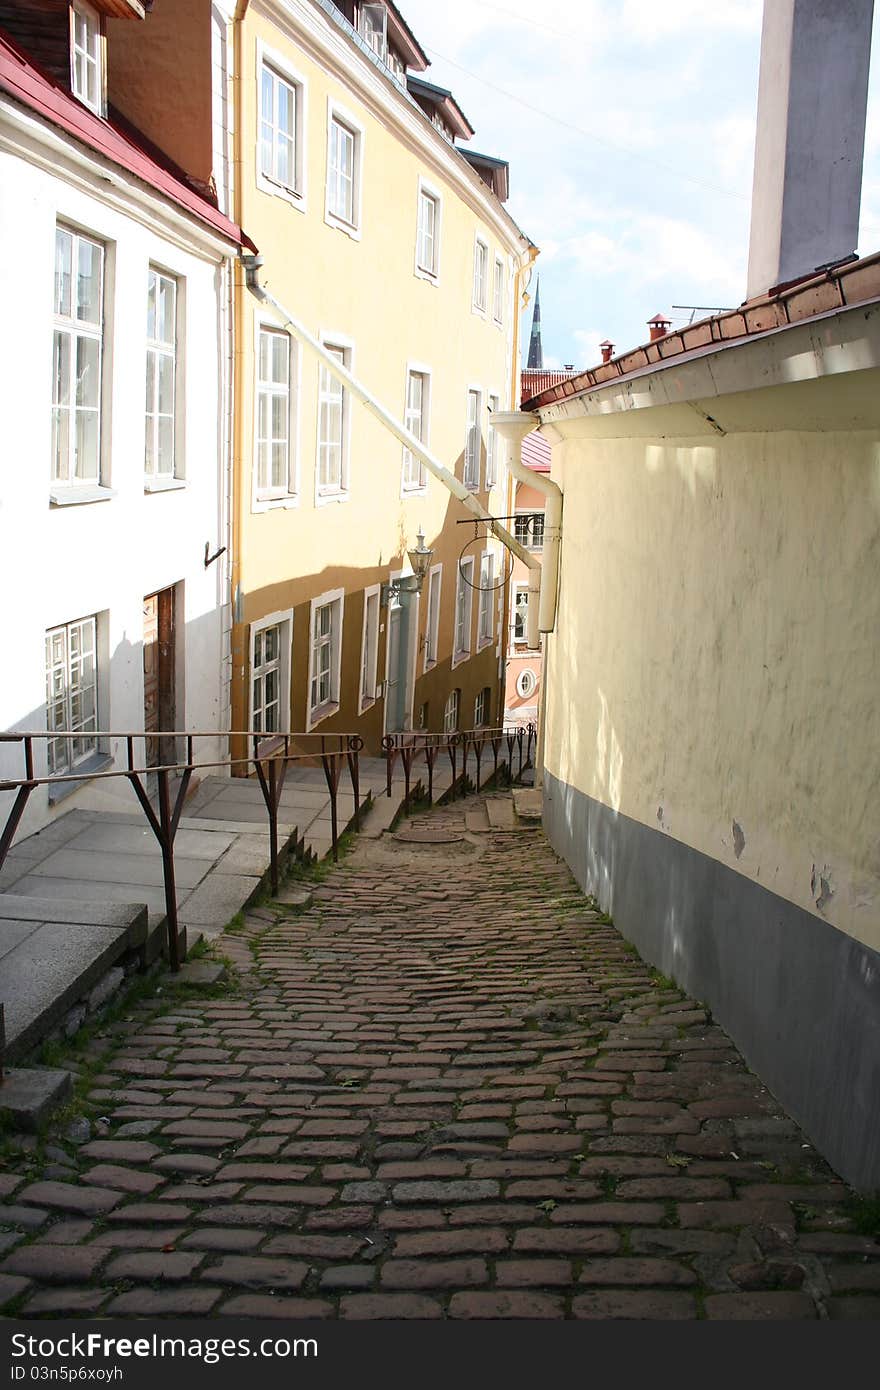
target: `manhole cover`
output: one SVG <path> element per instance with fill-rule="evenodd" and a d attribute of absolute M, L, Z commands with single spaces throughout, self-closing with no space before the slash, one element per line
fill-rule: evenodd
<path fill-rule="evenodd" d="M 432 845 L 437 844 L 450 844 L 460 842 L 464 837 L 459 831 L 451 831 L 407 829 L 398 831 L 393 837 L 395 840 L 407 843 Z"/>

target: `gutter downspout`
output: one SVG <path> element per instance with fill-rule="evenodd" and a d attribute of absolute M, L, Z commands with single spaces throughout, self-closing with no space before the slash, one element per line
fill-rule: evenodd
<path fill-rule="evenodd" d="M 561 539 L 563 495 L 559 485 L 544 475 L 527 468 L 521 461 L 521 448 L 524 438 L 540 426 L 540 417 L 532 412 L 492 412 L 492 423 L 507 445 L 507 466 L 511 474 L 517 481 L 533 487 L 544 495 L 546 502 L 544 530 L 543 557 L 539 569 L 540 573 L 539 608 L 537 619 L 538 630 L 542 633 L 552 632 L 555 626 Z"/>
<path fill-rule="evenodd" d="M 242 259 L 248 288 L 259 301 L 273 306 L 282 318 L 283 324 L 297 340 L 308 346 L 330 373 L 346 387 L 426 468 L 439 481 L 477 518 L 485 523 L 496 538 L 526 564 L 531 571 L 540 571 L 540 561 L 516 540 L 514 536 L 492 517 L 472 494 L 425 448 L 424 444 L 408 430 L 331 354 L 324 347 L 272 294 L 259 284 L 258 278 L 262 260 L 259 256 L 243 255 Z"/>

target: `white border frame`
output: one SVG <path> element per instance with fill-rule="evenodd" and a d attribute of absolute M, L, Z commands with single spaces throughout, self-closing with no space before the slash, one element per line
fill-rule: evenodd
<path fill-rule="evenodd" d="M 428 574 L 425 606 L 426 610 L 426 624 L 423 666 L 422 670 L 424 674 L 436 667 L 439 660 L 439 635 L 442 610 L 442 596 L 443 562 L 430 567 Z M 437 576 L 438 593 L 437 602 L 437 615 L 436 630 L 434 636 L 435 655 L 431 661 L 428 657 L 430 638 L 429 625 L 431 621 L 431 606 L 430 601 L 432 581 L 435 575 Z"/>
<path fill-rule="evenodd" d="M 423 427 L 424 437 L 421 442 L 427 449 L 430 445 L 432 404 L 433 400 L 433 372 L 431 367 L 424 363 L 416 361 L 406 361 L 402 420 L 406 423 L 409 378 L 411 374 L 421 374 L 425 380 L 425 395 L 423 395 Z M 406 446 L 402 444 L 400 495 L 402 499 L 426 496 L 428 489 L 428 471 L 424 464 L 417 460 L 426 477 L 423 484 L 411 487 L 405 486 L 403 456 Z"/>
<path fill-rule="evenodd" d="M 492 276 L 492 320 L 496 328 L 503 330 L 505 319 L 505 303 L 507 287 L 507 279 L 505 263 L 502 257 L 496 252 L 494 256 Z M 499 265 L 501 269 L 501 317 L 495 315 L 495 275 Z"/>
<path fill-rule="evenodd" d="M 86 0 L 71 0 L 69 7 L 69 50 L 68 61 L 70 84 L 70 95 L 88 110 L 104 121 L 107 117 L 108 104 L 107 83 L 107 56 L 105 16 Z M 99 108 L 94 107 L 75 90 L 75 21 L 74 16 L 77 9 L 83 15 L 95 20 L 98 26 Z"/>
<path fill-rule="evenodd" d="M 359 714 L 363 714 L 374 705 L 382 696 L 378 693 L 379 683 L 379 639 L 381 626 L 381 585 L 377 584 L 364 589 L 364 608 L 362 624 L 360 664 L 358 670 L 358 706 Z M 377 598 L 377 614 L 374 658 L 373 695 L 367 699 L 364 695 L 361 679 L 364 667 L 367 622 L 368 601 L 374 594 Z"/>
<path fill-rule="evenodd" d="M 294 618 L 294 609 L 290 609 L 280 610 L 253 621 L 249 624 L 248 647 L 248 729 L 253 729 L 253 680 L 255 635 L 271 626 L 288 624 L 287 639 L 282 638 L 281 653 L 281 677 L 280 706 L 287 716 L 279 732 L 288 732 L 292 722 L 291 701 L 292 661 Z"/>
<path fill-rule="evenodd" d="M 257 189 L 271 196 L 280 198 L 299 211 L 307 212 L 308 178 L 308 80 L 282 53 L 268 45 L 258 36 L 256 40 L 256 98 L 255 121 L 256 128 L 255 179 Z M 299 187 L 292 189 L 264 174 L 261 168 L 261 152 L 262 94 L 261 73 L 264 65 L 274 70 L 294 87 L 296 100 L 294 154 L 295 174 Z"/>
<path fill-rule="evenodd" d="M 300 503 L 300 440 L 299 436 L 302 365 L 302 352 L 298 342 L 278 321 L 277 317 L 272 317 L 259 307 L 255 307 L 253 318 L 253 374 L 251 514 L 262 513 L 272 510 L 297 508 Z M 288 488 L 286 493 L 275 496 L 260 496 L 258 488 L 258 436 L 259 362 L 259 337 L 262 329 L 286 334 L 290 343 L 289 355 Z"/>
<path fill-rule="evenodd" d="M 483 561 L 487 558 L 491 560 L 491 587 L 485 590 L 480 587 L 476 589 L 477 599 L 477 626 L 476 649 L 477 654 L 493 644 L 495 639 L 496 599 L 500 586 L 496 587 L 495 561 L 496 553 L 491 547 L 487 547 L 479 554 L 480 564 L 480 580 L 482 584 L 482 575 Z M 485 602 L 488 607 L 490 631 L 488 636 L 483 636 L 480 631 L 480 615 L 484 602 L 485 593 Z"/>
<path fill-rule="evenodd" d="M 343 386 L 343 405 L 342 472 L 345 486 L 334 492 L 320 492 L 320 410 L 321 374 L 324 364 L 319 359 L 315 405 L 315 453 L 314 476 L 314 506 L 319 507 L 349 502 L 351 494 L 351 420 L 352 393 L 347 386 Z M 355 353 L 355 341 L 344 334 L 323 330 L 319 331 L 319 341 L 323 347 L 342 349 L 345 357 L 343 364 L 350 373 L 354 375 Z"/>
<path fill-rule="evenodd" d="M 531 517 L 537 515 L 542 515 L 546 518 L 546 508 L 538 507 L 514 507 L 514 535 L 515 533 L 516 517 L 521 516 L 526 516 Z M 534 546 L 531 542 L 531 537 L 533 533 L 529 531 L 526 541 L 521 542 L 530 553 L 541 554 L 543 550 L 543 531 L 542 534 L 542 542 L 540 546 Z"/>
<path fill-rule="evenodd" d="M 416 231 L 414 257 L 414 273 L 416 277 L 436 286 L 440 283 L 441 242 L 443 218 L 443 195 L 438 187 L 419 174 L 416 210 Z M 423 193 L 434 199 L 436 211 L 435 218 L 435 268 L 432 273 L 419 264 L 419 212 L 421 197 Z"/>
<path fill-rule="evenodd" d="M 486 320 L 489 314 L 490 284 L 490 273 L 491 259 L 489 242 L 478 229 L 474 235 L 474 245 L 471 280 L 471 309 L 472 313 Z M 486 303 L 480 306 L 475 297 L 476 284 L 477 246 L 484 246 L 486 254 L 486 270 L 485 283 Z"/>
<path fill-rule="evenodd" d="M 462 484 L 469 491 L 475 494 L 483 491 L 484 471 L 483 462 L 484 438 L 482 430 L 483 414 L 485 407 L 486 393 L 481 385 L 469 381 L 465 389 L 466 421 L 465 450 L 462 457 Z M 469 406 L 469 398 L 471 393 L 475 393 L 478 398 L 476 417 L 478 436 L 477 479 L 475 484 L 468 482 L 467 477 L 467 447 L 470 429 L 468 416 Z"/>
<path fill-rule="evenodd" d="M 458 561 L 455 603 L 453 614 L 453 632 L 451 669 L 455 669 L 459 665 L 470 659 L 473 653 L 473 590 L 474 556 L 469 556 Z M 467 632 L 468 646 L 467 650 L 456 651 L 457 619 L 459 595 L 462 588 L 467 589 L 468 607 Z M 470 566 L 470 586 L 464 578 L 462 571 Z"/>
<path fill-rule="evenodd" d="M 328 225 L 359 241 L 362 237 L 363 213 L 364 158 L 366 133 L 365 127 L 349 109 L 328 94 L 327 103 L 327 121 L 325 151 L 324 192 L 324 221 Z M 355 223 L 350 224 L 330 211 L 329 203 L 329 182 L 331 135 L 331 125 L 334 119 L 352 132 L 355 138 L 353 209 L 355 213 Z"/>
<path fill-rule="evenodd" d="M 345 610 L 345 590 L 339 588 L 314 597 L 310 600 L 308 679 L 306 690 L 306 732 L 310 732 L 314 727 L 339 711 L 341 704 L 341 678 L 342 650 Z M 332 666 L 331 685 L 335 685 L 337 698 L 313 709 L 311 705 L 311 688 L 314 672 L 314 649 L 315 621 L 317 610 L 325 605 L 339 601 L 340 622 L 335 651 L 331 651 Z"/>

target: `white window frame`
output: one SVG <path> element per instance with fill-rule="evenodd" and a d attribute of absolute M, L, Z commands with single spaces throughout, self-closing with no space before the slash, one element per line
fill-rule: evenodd
<path fill-rule="evenodd" d="M 53 355 L 51 401 L 52 441 L 50 460 L 50 502 L 55 506 L 104 500 L 114 495 L 104 483 L 105 413 L 109 393 L 106 381 L 105 326 L 107 317 L 108 245 L 94 235 L 60 221 L 55 226 L 55 255 L 57 259 L 58 233 L 71 237 L 71 314 L 65 315 L 57 312 L 53 313 Z M 95 414 L 97 422 L 96 469 L 94 477 L 77 477 L 75 443 L 77 410 L 75 388 L 77 345 L 81 339 L 97 343 L 97 407 L 79 407 Z M 81 241 L 97 249 L 101 254 L 99 320 L 96 324 L 77 318 L 73 310 L 76 294 L 78 247 Z M 69 402 L 65 405 L 55 401 L 56 355 L 61 337 L 69 339 Z M 67 477 L 55 475 L 55 410 L 66 413 L 68 445 L 66 459 Z M 53 304 L 57 293 L 57 285 L 53 291 Z"/>
<path fill-rule="evenodd" d="M 105 39 L 102 29 L 101 17 L 93 7 L 82 0 L 73 0 L 70 9 L 70 79 L 72 94 L 98 116 L 103 118 L 106 114 L 106 52 Z M 78 54 L 82 54 L 86 64 L 94 68 L 96 93 L 93 100 L 78 87 L 76 71 Z M 77 16 L 86 22 L 87 30 L 91 27 L 95 46 L 83 49 L 78 46 L 76 34 L 76 24 Z"/>
<path fill-rule="evenodd" d="M 260 191 L 282 199 L 303 213 L 307 210 L 308 162 L 306 156 L 308 145 L 308 81 L 304 74 L 292 66 L 282 54 L 257 39 L 256 54 L 257 98 L 255 170 L 256 184 Z M 293 142 L 294 180 L 292 185 L 285 184 L 263 171 L 262 162 L 262 77 L 264 68 L 274 77 L 286 83 L 294 91 L 294 137 Z"/>
<path fill-rule="evenodd" d="M 470 385 L 467 390 L 466 405 L 466 433 L 462 477 L 463 485 L 473 492 L 480 492 L 482 465 L 482 425 L 483 391 L 479 386 Z M 471 420 L 471 402 L 475 399 L 473 411 L 474 418 Z M 474 432 L 476 432 L 476 442 L 474 447 Z M 476 471 L 474 475 L 474 464 Z"/>
<path fill-rule="evenodd" d="M 487 549 L 480 554 L 480 575 L 478 595 L 477 649 L 478 653 L 493 643 L 495 634 L 494 614 L 495 614 L 496 581 L 494 569 L 495 565 L 495 553 Z"/>
<path fill-rule="evenodd" d="M 459 561 L 457 572 L 456 597 L 453 619 L 453 651 L 451 664 L 453 669 L 471 657 L 473 646 L 473 586 L 474 560 L 471 555 Z M 461 635 L 466 645 L 460 644 L 459 639 Z"/>
<path fill-rule="evenodd" d="M 385 5 L 373 3 L 361 3 L 359 7 L 358 20 L 358 31 L 364 42 L 381 61 L 387 64 L 388 60 L 387 21 L 388 16 Z M 382 26 L 380 31 L 373 27 L 371 17 L 374 12 L 379 12 L 382 17 Z M 374 40 L 379 39 L 378 45 Z"/>
<path fill-rule="evenodd" d="M 487 726 L 489 722 L 489 711 L 491 707 L 491 687 L 486 686 L 480 689 L 475 697 L 474 703 L 473 726 L 476 729 Z"/>
<path fill-rule="evenodd" d="M 525 666 L 516 674 L 515 685 L 516 693 L 522 699 L 529 699 L 536 691 L 539 683 L 537 673 L 529 667 Z M 528 689 L 522 689 L 523 685 L 527 685 Z"/>
<path fill-rule="evenodd" d="M 430 568 L 428 578 L 423 672 L 427 672 L 437 664 L 439 649 L 439 632 L 442 598 L 442 562 Z"/>
<path fill-rule="evenodd" d="M 251 623 L 249 638 L 248 691 L 249 730 L 255 727 L 254 685 L 256 637 L 265 630 L 276 626 L 280 628 L 278 669 L 279 673 L 279 699 L 280 733 L 288 732 L 291 724 L 291 666 L 294 613 L 292 608 L 271 613 Z"/>
<path fill-rule="evenodd" d="M 443 733 L 448 734 L 456 732 L 459 726 L 460 714 L 460 691 L 457 687 L 450 691 L 444 706 L 443 721 Z"/>
<path fill-rule="evenodd" d="M 378 663 L 379 631 L 381 623 L 381 585 L 374 585 L 364 590 L 364 609 L 362 627 L 360 672 L 359 677 L 359 713 L 363 713 L 368 709 L 380 698 L 378 688 Z M 374 629 L 371 633 L 369 619 L 372 611 L 375 615 Z"/>
<path fill-rule="evenodd" d="M 165 341 L 147 336 L 146 347 L 147 360 L 153 355 L 157 367 L 159 357 L 170 357 L 172 362 L 172 466 L 170 472 L 147 471 L 145 446 L 144 469 L 144 492 L 164 491 L 185 486 L 183 447 L 185 432 L 183 425 L 184 418 L 182 353 L 185 292 L 184 282 L 179 276 L 163 267 L 151 263 L 148 268 L 148 297 L 151 277 L 168 281 L 174 286 L 174 341 L 170 345 Z M 154 459 L 157 455 L 159 411 L 146 409 L 145 434 L 153 433 Z M 158 371 L 154 369 L 154 404 L 158 407 Z"/>
<path fill-rule="evenodd" d="M 493 321 L 498 328 L 503 327 L 504 319 L 505 277 L 505 271 L 503 259 L 496 255 L 494 259 L 492 292 L 493 304 Z"/>
<path fill-rule="evenodd" d="M 528 647 L 528 609 L 530 601 L 528 582 L 514 583 L 510 613 L 511 643 L 518 647 Z M 525 595 L 525 602 L 523 606 L 523 632 L 521 637 L 516 636 L 516 621 L 518 606 L 518 602 L 522 595 Z"/>
<path fill-rule="evenodd" d="M 499 476 L 499 463 L 498 459 L 499 441 L 498 432 L 492 422 L 492 413 L 500 411 L 500 395 L 496 393 L 489 393 L 487 400 L 487 436 L 485 482 L 486 491 L 489 491 L 497 485 Z"/>
<path fill-rule="evenodd" d="M 254 335 L 253 346 L 254 368 L 253 445 L 251 511 L 257 513 L 280 508 L 291 508 L 299 505 L 299 404 L 301 387 L 301 354 L 298 342 L 273 319 L 262 316 L 258 311 L 254 317 Z M 288 343 L 288 437 L 287 485 L 260 487 L 260 440 L 259 417 L 261 393 L 270 388 L 261 381 L 260 347 L 262 333 L 277 334 L 286 338 Z"/>
<path fill-rule="evenodd" d="M 404 423 L 426 448 L 430 440 L 432 381 L 431 367 L 419 362 L 407 362 L 404 398 Z M 401 484 L 401 497 L 424 496 L 427 490 L 427 471 L 425 465 L 403 445 L 403 454 Z M 411 417 L 409 398 L 410 381 L 415 375 L 422 378 L 422 401 L 420 431 L 413 428 L 415 421 Z M 413 465 L 417 465 L 417 481 L 413 482 L 408 476 L 408 470 L 412 469 Z"/>
<path fill-rule="evenodd" d="M 526 549 L 539 553 L 543 550 L 543 538 L 544 532 L 542 527 L 540 543 L 535 543 L 533 530 L 526 529 L 523 536 L 517 535 L 517 522 L 520 516 L 530 518 L 537 516 L 545 517 L 545 509 L 539 508 L 516 508 L 514 519 L 514 536 Z"/>
<path fill-rule="evenodd" d="M 47 764 L 49 777 L 70 775 L 93 760 L 99 752 L 99 706 L 100 690 L 98 614 L 91 614 L 67 623 L 57 624 L 45 632 L 46 653 L 45 666 L 46 688 L 46 729 L 59 728 L 70 731 L 82 729 L 84 750 L 75 757 L 76 741 L 67 739 L 61 740 L 59 750 L 63 756 L 63 761 L 53 763 L 53 740 L 47 740 Z M 92 716 L 78 722 L 74 715 L 71 676 L 72 661 L 70 636 L 73 629 L 84 629 L 88 627 L 93 665 L 93 678 L 90 684 L 81 686 L 78 693 L 90 692 L 92 697 Z M 65 707 L 61 725 L 55 726 L 50 714 L 51 707 L 55 702 L 50 689 L 52 672 L 63 664 L 63 688 L 58 697 Z M 50 648 L 53 637 L 63 633 L 64 648 L 63 663 L 56 663 L 51 659 Z"/>
<path fill-rule="evenodd" d="M 472 312 L 485 318 L 487 314 L 489 293 L 489 243 L 478 233 L 475 235 L 474 250 L 472 294 Z M 483 269 L 482 278 L 479 273 L 481 262 Z"/>
<path fill-rule="evenodd" d="M 439 283 L 442 218 L 442 195 L 438 189 L 420 177 L 418 184 L 414 272 L 417 277 L 435 285 Z M 429 267 L 423 263 L 421 251 L 421 214 L 423 198 L 430 199 L 434 206 L 434 226 L 432 263 Z"/>
<path fill-rule="evenodd" d="M 363 126 L 349 110 L 328 97 L 327 114 L 327 139 L 325 185 L 325 223 L 360 241 L 362 234 L 362 205 L 365 131 Z M 352 180 L 352 222 L 331 209 L 331 178 L 334 124 L 341 126 L 353 137 Z"/>
<path fill-rule="evenodd" d="M 350 496 L 351 416 L 352 393 L 333 378 L 323 363 L 319 363 L 318 374 L 318 393 L 316 427 L 315 506 L 347 502 Z M 338 486 L 321 483 L 321 446 L 332 441 L 323 440 L 321 432 L 321 408 L 325 393 L 324 387 L 325 373 L 342 392 L 341 420 L 342 430 L 340 457 L 340 480 Z M 342 354 L 343 364 L 350 373 L 354 371 L 354 342 L 343 335 L 331 332 L 321 332 L 320 342 L 326 349 L 335 350 Z"/>
<path fill-rule="evenodd" d="M 310 608 L 308 685 L 306 695 L 307 714 L 306 725 L 307 732 L 339 710 L 342 647 L 345 591 L 340 588 L 323 593 L 311 600 Z M 329 671 L 330 689 L 329 698 L 317 704 L 312 705 L 312 686 L 316 676 L 315 665 L 318 615 L 324 607 L 332 607 L 338 617 L 338 623 L 331 630 L 329 636 L 330 660 Z"/>

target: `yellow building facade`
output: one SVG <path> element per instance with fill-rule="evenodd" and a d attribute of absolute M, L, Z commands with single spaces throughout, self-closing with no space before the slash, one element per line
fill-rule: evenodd
<path fill-rule="evenodd" d="M 307 0 L 262 0 L 212 5 L 206 0 L 156 0 L 139 47 L 117 25 L 115 57 L 121 109 L 202 184 L 209 183 L 260 251 L 262 285 L 467 487 L 488 512 L 504 513 L 503 452 L 489 422 L 490 409 L 509 409 L 518 383 L 518 304 L 535 250 L 504 208 L 508 170 L 503 161 L 467 154 L 453 141 L 474 133 L 451 95 L 418 76 L 428 62 L 395 6 Z M 503 711 L 505 557 L 484 526 L 458 525 L 469 514 L 285 326 L 285 314 L 252 296 L 240 271 L 235 288 L 235 475 L 232 481 L 231 670 L 233 729 L 358 732 L 375 748 L 385 732 L 416 728 L 439 731 L 500 722 Z M 386 587 L 411 569 L 407 556 L 420 530 L 433 554 L 421 591 L 396 593 Z M 153 95 L 158 78 L 169 97 L 159 112 Z"/>

